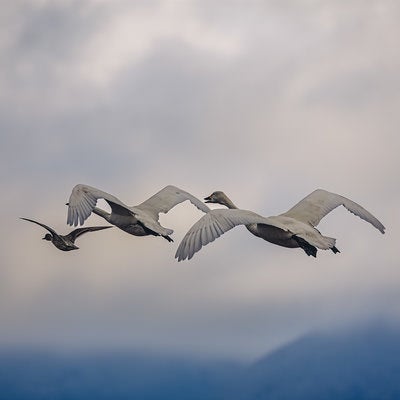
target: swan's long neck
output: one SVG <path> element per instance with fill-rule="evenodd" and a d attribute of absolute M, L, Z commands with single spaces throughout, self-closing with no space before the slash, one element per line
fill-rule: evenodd
<path fill-rule="evenodd" d="M 238 208 L 225 194 L 222 200 L 221 199 L 221 204 L 225 205 L 227 208 L 232 209 L 236 209 Z"/>
<path fill-rule="evenodd" d="M 220 204 L 222 204 L 229 208 L 230 209 L 237 209 L 238 207 L 224 194 L 223 193 L 223 198 L 221 199 Z M 258 230 L 258 225 L 255 223 L 251 224 L 246 225 L 246 227 L 250 232 L 256 236 L 260 236 L 260 234 Z"/>
<path fill-rule="evenodd" d="M 106 221 L 110 222 L 110 214 L 107 212 L 99 208 L 95 207 L 94 207 L 92 211 L 94 213 L 105 219 Z"/>

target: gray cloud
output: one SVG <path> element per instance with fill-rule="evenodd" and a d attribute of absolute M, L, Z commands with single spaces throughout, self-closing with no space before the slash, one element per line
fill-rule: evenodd
<path fill-rule="evenodd" d="M 330 4 L 319 2 L 272 2 L 250 7 L 239 2 L 231 7 L 223 2 L 152 3 L 146 6 L 129 2 L 33 2 L 9 3 L 5 9 L 13 29 L 0 34 L 2 90 L 0 96 L 2 219 L 0 316 L 3 322 L 0 343 L 46 343 L 56 346 L 133 346 L 252 357 L 308 330 L 356 322 L 382 315 L 397 322 L 399 272 L 395 264 L 397 235 L 393 223 L 399 201 L 398 178 L 398 66 L 400 59 L 397 48 L 399 6 L 395 2 Z M 176 263 L 173 257 L 178 241 L 201 214 L 184 203 L 161 218 L 163 223 L 175 230 L 173 246 L 158 238 L 133 238 L 115 229 L 80 239 L 80 251 L 73 254 L 61 254 L 40 240 L 41 229 L 17 220 L 18 216 L 34 217 L 67 232 L 65 203 L 73 186 L 81 181 L 117 195 L 128 204 L 137 204 L 167 184 L 176 184 L 200 197 L 222 188 L 239 206 L 267 215 L 282 213 L 318 186 L 350 197 L 374 213 L 389 228 L 385 237 L 344 210 L 336 210 L 319 225 L 322 232 L 338 238 L 339 256 L 324 252 L 314 261 L 297 251 L 277 247 L 250 236 L 244 228 L 236 228 L 202 250 L 188 263 Z M 89 223 L 101 223 L 95 215 Z"/>

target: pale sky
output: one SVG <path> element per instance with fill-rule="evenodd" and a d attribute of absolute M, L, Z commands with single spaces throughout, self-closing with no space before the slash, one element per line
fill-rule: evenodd
<path fill-rule="evenodd" d="M 204 355 L 254 358 L 309 331 L 355 325 L 378 320 L 400 323 L 400 272 L 398 257 L 399 152 L 400 56 L 398 48 L 400 8 L 398 1 L 218 1 L 10 1 L 3 2 L 0 20 L 0 101 L 2 224 L 0 283 L 0 346 L 30 345 L 57 348 L 128 348 Z M 17 217 L 23 216 L 44 222 L 64 234 L 72 229 L 66 225 L 66 201 L 76 183 L 85 183 L 113 194 L 129 205 L 138 204 L 169 183 L 180 187 L 201 198 L 221 189 L 240 207 L 268 216 L 284 212 L 315 188 L 323 188 L 353 199 L 372 213 L 388 228 L 385 236 L 341 207 L 327 216 L 318 227 L 323 234 L 337 238 L 338 255 L 320 250 L 315 260 L 302 251 L 275 246 L 251 235 L 244 227 L 237 227 L 201 250 L 192 260 L 179 263 L 173 258 L 177 247 L 189 227 L 203 214 L 186 202 L 160 218 L 164 226 L 174 229 L 174 244 L 157 237 L 133 237 L 115 228 L 83 236 L 76 241 L 81 250 L 64 253 L 41 239 L 46 231 Z M 85 224 L 99 225 L 105 222 L 93 214 Z"/>

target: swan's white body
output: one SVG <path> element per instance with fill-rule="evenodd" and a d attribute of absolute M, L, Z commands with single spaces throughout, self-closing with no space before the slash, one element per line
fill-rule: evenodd
<path fill-rule="evenodd" d="M 342 196 L 321 189 L 317 189 L 303 199 L 288 211 L 277 216 L 264 217 L 250 211 L 238 209 L 222 191 L 215 192 L 204 200 L 210 203 L 218 203 L 226 206 L 230 209 L 215 209 L 210 211 L 191 227 L 184 237 L 178 248 L 175 256 L 179 261 L 192 258 L 194 254 L 207 244 L 213 241 L 224 233 L 238 225 L 246 225 L 247 229 L 256 236 L 278 245 L 291 248 L 300 247 L 309 255 L 316 256 L 317 248 L 325 250 L 330 249 L 335 253 L 340 252 L 335 246 L 336 239 L 324 236 L 315 228 L 323 217 L 341 204 L 352 213 L 370 223 L 382 233 L 386 230 L 382 223 L 360 205 Z"/>
<path fill-rule="evenodd" d="M 80 224 L 82 225 L 92 212 L 102 217 L 110 223 L 130 234 L 137 236 L 153 235 L 158 236 L 162 236 L 169 241 L 173 240 L 168 236 L 174 233 L 172 229 L 164 228 L 158 221 L 160 212 L 166 213 L 175 206 L 180 203 L 188 200 L 199 209 L 205 213 L 211 210 L 201 201 L 189 193 L 171 185 L 167 186 L 139 205 L 130 207 L 125 204 L 113 195 L 87 185 L 79 184 L 73 188 L 68 204 L 68 211 L 67 224 L 76 226 Z M 111 206 L 111 214 L 101 209 L 95 207 L 98 199 L 103 199 Z"/>

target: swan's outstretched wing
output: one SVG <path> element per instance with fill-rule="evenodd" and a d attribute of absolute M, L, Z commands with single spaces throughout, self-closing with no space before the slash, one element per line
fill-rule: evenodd
<path fill-rule="evenodd" d="M 174 207 L 179 204 L 187 200 L 188 200 L 200 210 L 206 213 L 210 210 L 208 206 L 191 194 L 181 189 L 171 185 L 164 188 L 139 205 L 134 208 L 139 209 L 144 211 L 149 214 L 157 221 L 159 217 L 159 213 L 166 213 Z"/>
<path fill-rule="evenodd" d="M 84 227 L 75 229 L 72 231 L 67 235 L 65 237 L 73 243 L 76 239 L 77 238 L 83 234 L 88 232 L 92 232 L 105 229 L 112 228 L 114 227 L 112 226 L 94 226 L 90 227 Z"/>
<path fill-rule="evenodd" d="M 54 237 L 59 236 L 53 229 L 48 226 L 44 224 L 31 219 L 26 218 L 22 217 L 19 218 L 23 220 L 24 220 L 37 224 L 41 226 L 50 232 Z"/>
<path fill-rule="evenodd" d="M 287 230 L 285 226 L 276 221 L 261 216 L 251 211 L 236 209 L 214 209 L 205 214 L 202 218 L 193 225 L 186 234 L 180 244 L 176 252 L 175 257 L 179 261 L 192 258 L 194 254 L 200 250 L 204 246 L 213 241 L 226 232 L 238 225 L 246 225 L 256 223 L 271 225 L 284 230 Z"/>
<path fill-rule="evenodd" d="M 294 218 L 295 219 L 312 225 L 313 226 L 317 226 L 321 219 L 338 206 L 342 205 L 352 213 L 358 216 L 362 219 L 370 223 L 382 233 L 384 233 L 385 229 L 381 222 L 365 209 L 363 207 L 349 199 L 337 194 L 326 191 L 321 189 L 317 189 L 303 199 L 288 211 L 282 215 Z"/>
<path fill-rule="evenodd" d="M 84 184 L 78 184 L 73 189 L 68 202 L 68 211 L 67 224 L 77 226 L 78 224 L 82 225 L 87 218 L 88 218 L 95 207 L 98 199 L 102 199 L 106 200 L 114 212 L 123 215 L 132 215 L 130 208 L 114 196 L 98 189 Z"/>

